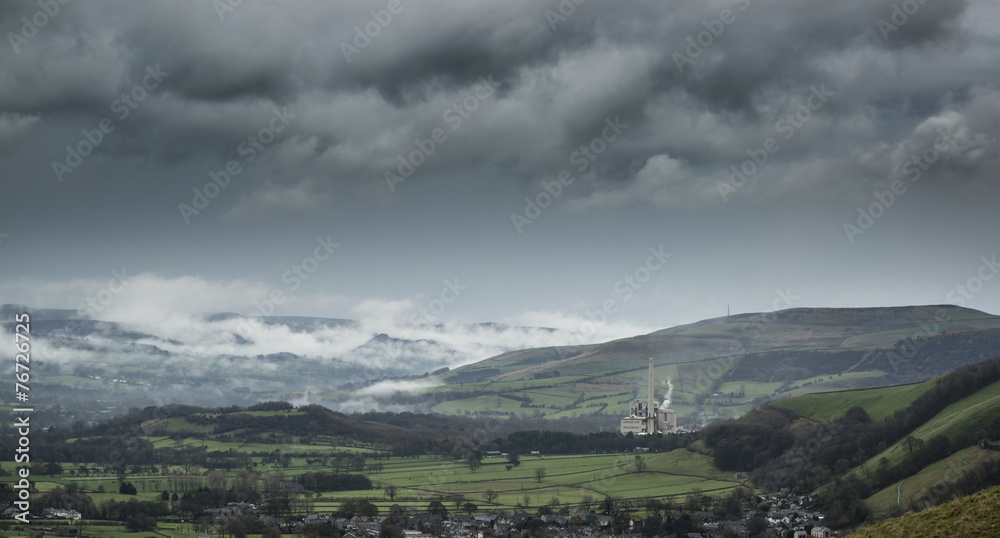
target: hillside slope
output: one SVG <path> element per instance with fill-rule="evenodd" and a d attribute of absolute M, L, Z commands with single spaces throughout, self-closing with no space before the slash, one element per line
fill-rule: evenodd
<path fill-rule="evenodd" d="M 839 350 L 889 346 L 911 337 L 984 330 L 1000 328 L 1000 317 L 951 305 L 879 308 L 796 308 L 769 313 L 743 314 L 706 320 L 638 336 L 590 346 L 550 347 L 510 352 L 455 370 L 447 378 L 467 372 L 484 372 L 491 381 L 507 381 L 531 378 L 557 370 L 564 375 L 607 370 L 606 363 L 615 363 L 621 368 L 641 368 L 651 355 L 658 364 L 694 362 L 710 358 L 752 354 L 776 350 L 810 351 L 815 350 Z M 600 368 L 586 367 L 596 363 Z"/>
<path fill-rule="evenodd" d="M 598 413 L 607 417 L 603 426 L 613 427 L 614 419 L 626 413 L 630 399 L 646 397 L 646 372 L 649 357 L 655 362 L 654 400 L 660 401 L 669 396 L 671 406 L 685 424 L 698 426 L 719 418 L 739 417 L 758 404 L 802 394 L 919 382 L 1000 353 L 1000 317 L 955 306 L 914 306 L 890 308 L 798 308 L 766 314 L 746 314 L 717 318 L 596 345 L 529 349 L 507 353 L 430 378 L 443 384 L 425 391 L 434 412 L 504 416 L 576 417 Z"/>
<path fill-rule="evenodd" d="M 953 500 L 922 512 L 910 514 L 884 521 L 850 534 L 851 538 L 908 537 L 948 538 L 959 537 L 983 537 L 1000 536 L 1000 485 L 960 499 Z"/>
<path fill-rule="evenodd" d="M 1000 459 L 1000 451 L 984 449 L 976 446 L 955 452 L 944 458 L 925 467 L 917 473 L 886 487 L 867 498 L 866 502 L 876 517 L 903 512 L 907 510 L 921 507 L 929 501 L 933 501 L 936 492 L 941 489 L 938 485 L 959 479 L 966 473 L 976 472 L 977 466 L 983 462 Z"/>
<path fill-rule="evenodd" d="M 951 404 L 915 429 L 910 435 L 926 444 L 936 437 L 943 437 L 960 444 L 970 445 L 982 436 L 976 433 L 1000 430 L 1000 381 L 997 381 Z M 904 445 L 904 439 L 890 445 L 883 451 L 871 457 L 865 464 L 871 468 L 879 467 L 881 458 L 886 458 L 892 466 L 909 456 L 910 452 Z"/>
<path fill-rule="evenodd" d="M 885 510 L 887 489 L 907 480 L 933 480 L 942 462 L 957 454 L 961 461 L 965 451 L 973 458 L 962 463 L 970 468 L 957 479 L 945 478 L 935 499 L 921 499 L 921 507 L 958 495 L 964 495 L 999 484 L 1000 460 L 991 456 L 977 457 L 973 446 L 998 452 L 989 441 L 1000 437 L 1000 356 L 963 367 L 924 384 L 852 392 L 807 396 L 757 408 L 739 419 L 710 424 L 700 432 L 700 449 L 711 455 L 716 466 L 723 470 L 749 473 L 753 485 L 768 492 L 786 490 L 813 492 L 827 517 L 826 522 L 832 527 L 845 527 L 872 520 L 873 508 Z M 872 402 L 884 417 L 875 421 L 861 405 L 842 410 L 847 403 Z M 803 415 L 798 410 L 833 419 L 820 421 Z M 912 494 L 899 504 L 902 510 L 909 508 Z"/>

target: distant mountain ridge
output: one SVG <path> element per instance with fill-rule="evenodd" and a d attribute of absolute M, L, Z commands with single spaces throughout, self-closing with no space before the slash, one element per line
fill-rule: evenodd
<path fill-rule="evenodd" d="M 541 348 L 514 351 L 457 369 L 457 372 L 489 368 L 502 370 L 502 374 L 489 378 L 495 382 L 530 378 L 535 374 L 552 370 L 611 360 L 617 362 L 641 362 L 652 356 L 656 364 L 670 364 L 779 350 L 825 349 L 851 349 L 892 345 L 909 337 L 941 335 L 946 333 L 1000 329 L 1000 317 L 978 311 L 951 305 L 863 308 L 796 308 L 763 314 L 742 314 L 705 320 L 661 330 L 644 335 L 598 344 L 582 346 Z"/>
<path fill-rule="evenodd" d="M 0 326 L 12 332 L 16 314 L 31 314 L 32 357 L 38 368 L 40 384 L 80 392 L 80 398 L 96 398 L 102 387 L 114 391 L 127 390 L 130 404 L 146 405 L 174 400 L 206 405 L 251 404 L 260 399 L 280 399 L 298 402 L 321 401 L 335 408 L 344 400 L 350 411 L 372 409 L 371 397 L 356 398 L 341 392 L 380 381 L 411 379 L 517 347 L 524 341 L 540 341 L 554 329 L 488 323 L 376 327 L 364 321 L 310 316 L 247 316 L 229 311 L 176 317 L 164 314 L 162 322 L 119 322 L 93 319 L 94 312 L 6 304 L 0 305 Z M 110 399 L 126 396 L 113 391 Z M 485 343 L 478 342 L 478 335 L 488 337 Z M 176 394 L 191 394 L 179 400 Z M 192 387 L 202 389 L 192 394 Z"/>
<path fill-rule="evenodd" d="M 741 414 L 764 402 L 805 393 L 916 382 L 1000 353 L 1000 317 L 952 305 L 869 308 L 801 308 L 715 318 L 598 344 L 525 348 L 506 352 L 467 365 L 469 350 L 497 349 L 485 347 L 458 349 L 432 331 L 396 333 L 370 332 L 355 320 L 290 316 L 253 318 L 259 330 L 245 335 L 235 328 L 247 317 L 231 313 L 209 314 L 196 321 L 194 336 L 185 327 L 169 330 L 87 319 L 75 310 L 1 305 L 2 324 L 9 328 L 16 313 L 30 311 L 39 367 L 45 366 L 46 382 L 94 398 L 102 389 L 138 387 L 130 396 L 154 393 L 153 402 L 175 401 L 194 386 L 201 387 L 190 403 L 201 405 L 248 404 L 271 399 L 323 404 L 343 411 L 384 410 L 570 418 L 598 414 L 601 427 L 611 427 L 627 409 L 628 401 L 646 393 L 645 372 L 649 356 L 656 364 L 655 400 L 669 398 L 681 418 L 695 425 Z M 554 329 L 514 327 L 490 323 L 463 325 L 465 342 L 475 342 L 480 334 L 488 334 L 497 342 L 547 341 Z M 507 340 L 506 333 L 534 331 L 535 339 Z M 383 380 L 390 383 L 373 391 L 366 388 Z"/>
<path fill-rule="evenodd" d="M 915 382 L 950 372 L 958 367 L 1000 354 L 1000 316 L 951 305 L 869 308 L 802 308 L 715 318 L 594 345 L 546 347 L 513 351 L 452 370 L 435 378 L 448 386 L 431 389 L 435 401 L 432 410 L 448 413 L 473 413 L 495 415 L 541 414 L 552 418 L 575 417 L 599 413 L 609 416 L 605 424 L 610 427 L 627 412 L 630 398 L 645 398 L 647 360 L 654 358 L 656 382 L 654 400 L 670 399 L 679 416 L 696 425 L 722 418 L 739 416 L 761 403 L 791 396 L 824 391 Z"/>

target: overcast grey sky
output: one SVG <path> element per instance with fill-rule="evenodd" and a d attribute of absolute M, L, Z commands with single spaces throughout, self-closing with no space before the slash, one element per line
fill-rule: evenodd
<path fill-rule="evenodd" d="M 387 324 L 411 322 L 424 307 L 424 321 L 494 321 L 577 329 L 589 317 L 606 320 L 606 336 L 620 336 L 735 312 L 770 311 L 783 289 L 794 306 L 880 306 L 952 302 L 999 313 L 997 177 L 1000 161 L 1000 4 L 993 1 L 733 0 L 685 2 L 388 0 L 331 2 L 269 1 L 75 1 L 68 3 L 5 2 L 0 9 L 0 235 L 0 302 L 72 308 L 98 298 L 98 318 L 149 322 L 198 312 L 270 313 L 269 297 L 277 293 L 274 314 L 380 319 Z M 128 286 L 113 282 L 124 268 Z"/>

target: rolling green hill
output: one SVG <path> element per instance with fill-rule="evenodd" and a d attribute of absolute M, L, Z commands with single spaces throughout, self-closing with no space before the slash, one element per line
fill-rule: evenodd
<path fill-rule="evenodd" d="M 660 402 L 671 391 L 671 406 L 686 423 L 696 425 L 720 418 L 738 417 L 761 403 L 804 394 L 919 382 L 1000 352 L 1000 316 L 948 305 L 858 309 L 798 308 L 763 314 L 744 314 L 708 320 L 596 345 L 540 348 L 510 352 L 429 378 L 441 384 L 424 391 L 430 410 L 441 413 L 559 418 L 598 414 L 607 417 L 605 427 L 612 427 L 633 398 L 645 398 L 647 362 L 652 356 L 655 366 L 654 398 Z M 876 417 L 920 393 L 917 385 L 890 395 L 856 393 L 846 396 L 857 405 L 872 404 Z M 885 399 L 881 405 L 865 398 Z"/>
<path fill-rule="evenodd" d="M 981 312 L 949 305 L 883 308 L 797 308 L 768 313 L 733 315 L 670 328 L 644 335 L 588 346 L 538 348 L 507 353 L 449 372 L 443 379 L 466 376 L 482 371 L 491 382 L 525 379 L 558 371 L 564 375 L 642 368 L 651 355 L 658 364 L 697 362 L 705 359 L 780 350 L 804 351 L 853 349 L 877 346 L 892 346 L 902 340 L 919 335 L 938 334 L 1000 328 L 1000 318 Z M 619 368 L 608 368 L 607 364 L 615 364 Z"/>

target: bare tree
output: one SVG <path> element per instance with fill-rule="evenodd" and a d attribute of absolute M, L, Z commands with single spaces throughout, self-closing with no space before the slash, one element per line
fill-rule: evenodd
<path fill-rule="evenodd" d="M 470 456 L 468 459 L 468 464 L 470 468 L 471 472 L 475 473 L 482 465 L 481 459 L 475 456 Z"/>
<path fill-rule="evenodd" d="M 636 472 L 642 472 L 647 469 L 647 464 L 645 460 L 640 455 L 636 455 L 634 459 L 634 468 Z"/>
<path fill-rule="evenodd" d="M 536 468 L 535 471 L 535 476 L 537 481 L 540 482 L 544 479 L 547 473 L 546 469 L 544 468 Z"/>

